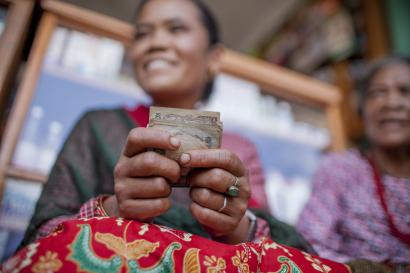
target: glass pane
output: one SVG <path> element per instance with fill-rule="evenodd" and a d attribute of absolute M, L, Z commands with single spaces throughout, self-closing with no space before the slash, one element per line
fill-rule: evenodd
<path fill-rule="evenodd" d="M 268 195 L 269 205 L 272 212 L 278 218 L 290 224 L 295 223 L 303 206 L 310 196 L 310 180 L 318 164 L 322 150 L 328 146 L 330 140 L 325 121 L 325 116 L 322 110 L 288 101 L 269 95 L 261 90 L 256 84 L 226 75 L 220 75 L 216 81 L 216 89 L 207 108 L 211 110 L 220 111 L 225 131 L 232 131 L 240 133 L 253 141 L 256 145 L 264 167 L 266 178 L 266 191 Z"/>
<path fill-rule="evenodd" d="M 38 183 L 34 183 L 27 181 L 11 179 L 6 179 L 4 197 L 2 201 L 0 213 L 0 262 L 2 261 L 13 253 L 20 243 L 24 235 L 25 230 L 33 213 L 36 201 L 39 197 L 42 187 L 42 185 Z"/>
<path fill-rule="evenodd" d="M 123 45 L 117 41 L 84 33 L 61 27 L 58 27 L 53 34 L 41 72 L 40 78 L 35 91 L 35 95 L 23 128 L 22 134 L 17 146 L 12 163 L 16 166 L 47 174 L 53 164 L 62 144 L 76 121 L 84 112 L 93 108 L 110 108 L 134 105 L 138 101 L 146 102 L 147 98 L 136 84 L 132 75 L 132 70 L 124 58 L 125 52 Z"/>
<path fill-rule="evenodd" d="M 6 16 L 7 12 L 7 8 L 1 5 L 0 6 L 0 37 L 3 32 L 5 27 Z"/>

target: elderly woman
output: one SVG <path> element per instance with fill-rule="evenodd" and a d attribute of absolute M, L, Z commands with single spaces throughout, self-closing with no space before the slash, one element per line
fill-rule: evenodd
<path fill-rule="evenodd" d="M 314 179 L 312 195 L 299 220 L 297 227 L 321 256 L 343 262 L 359 259 L 365 259 L 388 264 L 401 269 L 410 263 L 410 100 L 410 64 L 407 58 L 391 58 L 380 61 L 373 67 L 364 83 L 360 109 L 368 145 L 367 149 L 360 150 L 352 150 L 339 154 L 333 154 L 326 157 L 319 168 Z"/>

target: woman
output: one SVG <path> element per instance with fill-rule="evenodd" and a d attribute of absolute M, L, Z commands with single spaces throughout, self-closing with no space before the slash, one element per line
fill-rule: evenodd
<path fill-rule="evenodd" d="M 251 194 L 246 163 L 252 180 L 255 176 L 254 171 L 260 171 L 254 149 L 248 142 L 234 135 L 226 135 L 222 145 L 242 154 L 242 161 L 236 154 L 226 149 L 188 151 L 176 162 L 146 148 L 174 149 L 181 145 L 177 139 L 164 132 L 145 127 L 147 120 L 147 108 L 140 107 L 133 111 L 100 111 L 88 113 L 77 125 L 63 149 L 40 198 L 27 238 L 32 238 L 36 228 L 43 223 L 42 231 L 53 229 L 48 235 L 26 246 L 0 267 L 0 272 L 143 272 L 147 273 L 170 272 L 303 272 L 333 272 L 348 273 L 348 268 L 344 265 L 315 257 L 306 252 L 283 246 L 264 236 L 269 234 L 280 241 L 308 250 L 308 246 L 297 234 L 271 218 L 266 217 L 267 222 L 261 218 L 256 219 L 247 209 Z M 202 4 L 195 0 L 145 0 L 138 13 L 136 39 L 132 50 L 137 77 L 141 85 L 152 96 L 154 105 L 193 108 L 199 100 L 207 81 L 208 69 L 213 69 L 219 49 L 209 45 L 212 32 L 207 32 L 208 20 Z M 176 198 L 171 196 L 176 192 L 167 183 L 179 181 L 181 166 L 194 168 L 187 177 L 191 189 Z M 233 185 L 239 189 L 239 195 L 234 198 L 225 191 Z M 82 201 L 93 195 L 100 196 L 89 201 L 81 207 Z M 179 198 L 189 196 L 187 204 Z M 180 203 L 181 207 L 171 203 L 171 199 Z M 255 164 L 256 168 L 248 165 Z"/>
<path fill-rule="evenodd" d="M 269 234 L 269 225 L 261 218 L 256 219 L 247 209 L 248 204 L 264 208 L 266 202 L 263 190 L 263 177 L 260 163 L 253 145 L 236 135 L 225 133 L 221 142 L 224 149 L 191 151 L 181 156 L 179 163 L 148 150 L 155 148 L 174 150 L 181 144 L 167 133 L 149 128 L 145 128 L 148 120 L 148 107 L 140 106 L 133 110 L 120 109 L 89 112 L 79 121 L 63 148 L 45 186 L 26 234 L 23 245 L 48 234 L 61 222 L 71 219 L 105 215 L 118 216 L 141 221 L 157 223 L 185 230 L 222 242 L 233 244 L 255 239 Z M 152 97 L 153 105 L 180 108 L 195 108 L 198 103 L 209 95 L 209 88 L 212 83 L 212 75 L 217 69 L 218 58 L 221 52 L 217 26 L 208 10 L 200 1 L 178 0 L 152 0 L 143 2 L 138 9 L 135 38 L 130 54 L 135 65 L 136 77 L 141 87 Z M 276 224 L 271 236 L 280 242 L 308 249 L 303 239 L 289 229 L 267 217 L 268 224 Z M 180 178 L 181 166 L 196 168 L 187 178 L 191 186 L 189 190 L 178 190 L 170 187 L 169 182 L 176 182 Z M 227 197 L 226 190 L 235 184 L 239 189 L 239 197 Z"/>
<path fill-rule="evenodd" d="M 369 145 L 368 149 L 362 151 L 350 150 L 342 154 L 333 154 L 325 158 L 315 177 L 311 199 L 302 213 L 297 228 L 308 240 L 321 256 L 343 262 L 355 259 L 364 259 L 396 265 L 410 264 L 410 118 L 410 64 L 408 59 L 400 58 L 386 59 L 375 65 L 364 82 L 364 92 L 360 103 L 365 132 Z"/>

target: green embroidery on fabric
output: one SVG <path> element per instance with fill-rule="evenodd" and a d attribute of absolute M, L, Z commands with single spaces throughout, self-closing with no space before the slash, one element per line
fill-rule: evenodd
<path fill-rule="evenodd" d="M 282 263 L 280 270 L 275 273 L 303 273 L 303 271 L 299 269 L 299 267 L 291 260 L 287 257 L 283 256 L 280 256 L 276 259 L 281 263 Z"/>
<path fill-rule="evenodd" d="M 90 246 L 91 236 L 91 229 L 89 225 L 81 225 L 79 233 L 77 237 L 74 241 L 71 246 L 71 255 L 68 257 L 72 260 L 79 266 L 81 270 L 92 272 L 100 273 L 111 272 L 118 272 L 122 264 L 122 260 L 120 256 L 115 256 L 110 259 L 104 259 L 96 256 Z"/>
<path fill-rule="evenodd" d="M 181 244 L 176 242 L 174 242 L 168 246 L 160 260 L 157 264 L 150 268 L 145 269 L 141 268 L 135 260 L 128 261 L 128 265 L 131 269 L 130 273 L 157 273 L 170 272 L 174 272 L 174 266 L 173 251 L 181 249 Z"/>
<path fill-rule="evenodd" d="M 92 237 L 90 225 L 85 224 L 80 226 L 80 231 L 70 247 L 71 251 L 69 258 L 78 266 L 81 271 L 100 273 L 112 272 L 113 273 L 118 272 L 123 265 L 123 262 L 126 258 L 119 255 L 116 255 L 109 259 L 99 258 L 94 252 L 91 247 L 91 239 Z M 149 268 L 141 268 L 136 260 L 128 260 L 127 265 L 128 263 L 129 273 L 151 273 L 174 272 L 174 265 L 173 252 L 182 248 L 181 244 L 177 242 L 172 242 L 164 252 L 160 260 L 154 265 Z"/>

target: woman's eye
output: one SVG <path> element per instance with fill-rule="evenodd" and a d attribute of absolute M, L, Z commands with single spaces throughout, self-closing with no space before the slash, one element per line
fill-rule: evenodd
<path fill-rule="evenodd" d="M 401 93 L 405 96 L 410 96 L 410 85 L 402 85 L 404 86 L 400 86 L 399 89 Z"/>
<path fill-rule="evenodd" d="M 149 31 L 145 30 L 137 30 L 134 35 L 134 39 L 136 40 L 140 40 L 140 39 L 144 38 L 149 35 Z"/>
<path fill-rule="evenodd" d="M 171 26 L 170 29 L 171 32 L 174 33 L 182 32 L 186 30 L 187 28 L 185 26 L 179 25 L 174 25 L 176 26 Z"/>
<path fill-rule="evenodd" d="M 375 97 L 384 96 L 386 93 L 386 89 L 382 88 L 373 88 L 368 91 L 368 97 Z"/>
<path fill-rule="evenodd" d="M 143 32 L 136 32 L 134 36 L 135 41 L 136 40 L 139 40 L 146 36 L 147 34 Z"/>

